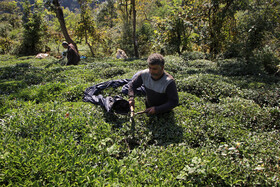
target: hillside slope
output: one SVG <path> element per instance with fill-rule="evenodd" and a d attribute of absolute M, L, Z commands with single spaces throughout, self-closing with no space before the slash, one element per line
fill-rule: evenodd
<path fill-rule="evenodd" d="M 29 57 L 0 56 L 0 138 L 0 165 L 1 169 L 0 186 L 37 186 L 46 185 L 54 186 L 66 185 L 81 186 L 85 185 L 116 186 L 193 186 L 276 186 L 280 184 L 280 150 L 279 146 L 280 112 L 280 81 L 279 77 L 256 73 L 234 58 L 215 62 L 204 59 L 187 60 L 176 56 L 166 56 L 166 70 L 175 77 L 179 93 L 180 104 L 170 113 L 156 116 L 138 115 L 134 117 L 135 125 L 134 129 L 128 115 L 121 115 L 107 112 L 100 106 L 82 102 L 83 91 L 92 85 L 111 80 L 130 78 L 139 70 L 148 67 L 145 59 L 127 61 L 111 59 L 83 59 L 79 66 L 62 66 L 58 64 L 45 68 L 49 64 L 57 60 L 52 57 L 40 60 Z M 128 97 L 120 93 L 121 88 L 104 90 L 103 96 L 122 95 L 126 100 Z M 136 97 L 136 112 L 145 109 L 145 97 Z"/>

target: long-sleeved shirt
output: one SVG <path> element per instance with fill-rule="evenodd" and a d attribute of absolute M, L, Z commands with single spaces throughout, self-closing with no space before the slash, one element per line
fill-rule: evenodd
<path fill-rule="evenodd" d="M 137 77 L 131 81 L 130 85 L 129 86 L 128 94 L 130 97 L 134 97 L 134 93 L 137 88 L 143 85 L 145 87 L 146 93 L 146 101 L 147 107 L 153 107 L 154 105 L 156 113 L 161 113 L 166 112 L 171 110 L 178 105 L 179 100 L 176 85 L 174 80 L 173 77 L 166 72 L 164 70 L 164 73 L 162 77 L 158 80 L 154 80 L 151 76 L 148 69 L 141 71 Z"/>
<path fill-rule="evenodd" d="M 67 58 L 68 60 L 67 65 L 76 65 L 78 64 L 80 60 L 80 56 L 73 44 L 69 44 L 68 47 L 67 54 Z"/>

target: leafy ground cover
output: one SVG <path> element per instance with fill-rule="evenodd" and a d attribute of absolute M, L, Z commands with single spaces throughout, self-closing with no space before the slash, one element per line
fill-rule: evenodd
<path fill-rule="evenodd" d="M 133 131 L 128 116 L 108 113 L 102 108 L 82 101 L 83 91 L 88 87 L 109 80 L 131 78 L 138 70 L 146 68 L 146 59 L 126 61 L 109 59 L 84 59 L 79 66 L 62 66 L 58 64 L 45 68 L 49 64 L 55 61 L 54 57 L 40 60 L 30 57 L 0 56 L 0 130 L 0 182 L 1 186 L 39 186 L 43 185 L 56 186 L 141 186 L 145 185 L 198 186 L 276 186 L 280 184 L 280 148 L 279 144 L 280 114 L 279 104 L 280 100 L 280 78 L 253 71 L 240 61 L 233 59 L 214 62 L 203 59 L 195 59 L 167 56 L 166 70 L 175 77 L 179 91 L 180 105 L 169 114 L 153 116 L 139 115 L 135 116 L 135 131 Z M 136 111 L 144 110 L 144 97 L 136 97 Z M 121 95 L 120 88 L 104 90 L 103 95 Z"/>

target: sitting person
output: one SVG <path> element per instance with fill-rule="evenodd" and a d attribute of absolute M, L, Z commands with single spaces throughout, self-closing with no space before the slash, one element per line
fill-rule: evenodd
<path fill-rule="evenodd" d="M 80 56 L 77 50 L 73 44 L 68 44 L 68 43 L 64 41 L 62 44 L 62 46 L 66 49 L 67 49 L 66 55 L 68 60 L 66 65 L 78 65 L 78 64 L 80 60 Z"/>
<path fill-rule="evenodd" d="M 126 51 L 124 51 L 120 49 L 117 50 L 116 58 L 119 59 L 127 59 L 128 58 L 125 52 Z"/>

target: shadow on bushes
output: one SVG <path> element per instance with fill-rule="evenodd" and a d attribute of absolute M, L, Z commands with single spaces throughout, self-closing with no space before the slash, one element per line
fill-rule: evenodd
<path fill-rule="evenodd" d="M 186 51 L 188 52 L 184 52 L 181 56 L 185 61 L 193 60 L 202 59 L 209 59 L 209 55 L 201 52 L 195 51 Z"/>
<path fill-rule="evenodd" d="M 111 124 L 113 128 L 121 128 L 122 126 L 122 124 L 119 120 L 119 118 L 115 113 L 111 112 L 107 112 L 105 108 L 102 107 L 103 115 L 104 119 L 105 117 L 105 122 Z"/>
<path fill-rule="evenodd" d="M 153 136 L 149 143 L 149 144 L 162 145 L 169 145 L 169 144 L 182 142 L 183 136 L 183 130 L 181 126 L 176 125 L 176 122 L 174 116 L 174 110 L 170 112 L 156 115 L 150 116 L 147 126 L 148 129 L 152 132 L 152 136 Z"/>
<path fill-rule="evenodd" d="M 219 60 L 217 63 L 217 73 L 222 75 L 229 76 L 236 76 L 253 75 L 258 75 L 263 73 L 259 67 L 251 63 L 247 63 L 243 60 L 239 59 L 226 59 L 224 60 Z"/>
<path fill-rule="evenodd" d="M 259 89 L 253 97 L 252 95 L 250 99 L 253 99 L 256 103 L 262 107 L 268 107 L 266 106 L 273 107 L 280 107 L 280 89 L 278 88 L 276 88 L 272 90 L 270 90 L 263 88 L 264 89 Z"/>
<path fill-rule="evenodd" d="M 277 71 L 277 67 L 276 67 L 280 62 L 273 54 L 262 52 L 264 53 L 259 53 L 256 55 L 252 57 L 247 61 L 244 59 L 240 58 L 219 60 L 217 63 L 217 67 L 218 72 L 217 73 L 228 76 L 238 76 L 251 75 L 255 76 L 264 75 L 272 75 L 276 73 Z"/>
<path fill-rule="evenodd" d="M 29 63 L 22 63 L 20 64 L 16 64 L 15 66 L 3 67 L 0 68 L 0 75 L 1 83 L 0 81 L 1 94 L 9 94 L 17 92 L 21 89 L 28 87 L 28 86 L 41 83 L 43 80 L 43 76 L 41 70 L 37 68 L 33 68 Z"/>
<path fill-rule="evenodd" d="M 56 83 L 52 84 L 43 84 L 41 88 L 31 90 L 31 92 L 28 88 L 29 86 L 41 84 L 44 82 L 50 82 L 55 79 L 57 74 L 65 70 L 61 67 L 57 68 L 54 68 L 50 70 L 46 70 L 41 68 L 34 67 L 29 63 L 19 63 L 13 66 L 4 67 L 0 67 L 0 94 L 5 95 L 17 94 L 13 97 L 21 98 L 25 100 L 35 100 L 37 102 L 45 101 L 54 95 L 54 91 L 57 96 L 57 91 L 61 91 L 64 86 L 58 85 Z M 77 100 L 75 95 L 74 97 L 69 93 L 74 91 L 69 90 L 65 96 L 67 100 Z M 34 93 L 38 91 L 38 94 Z"/>

